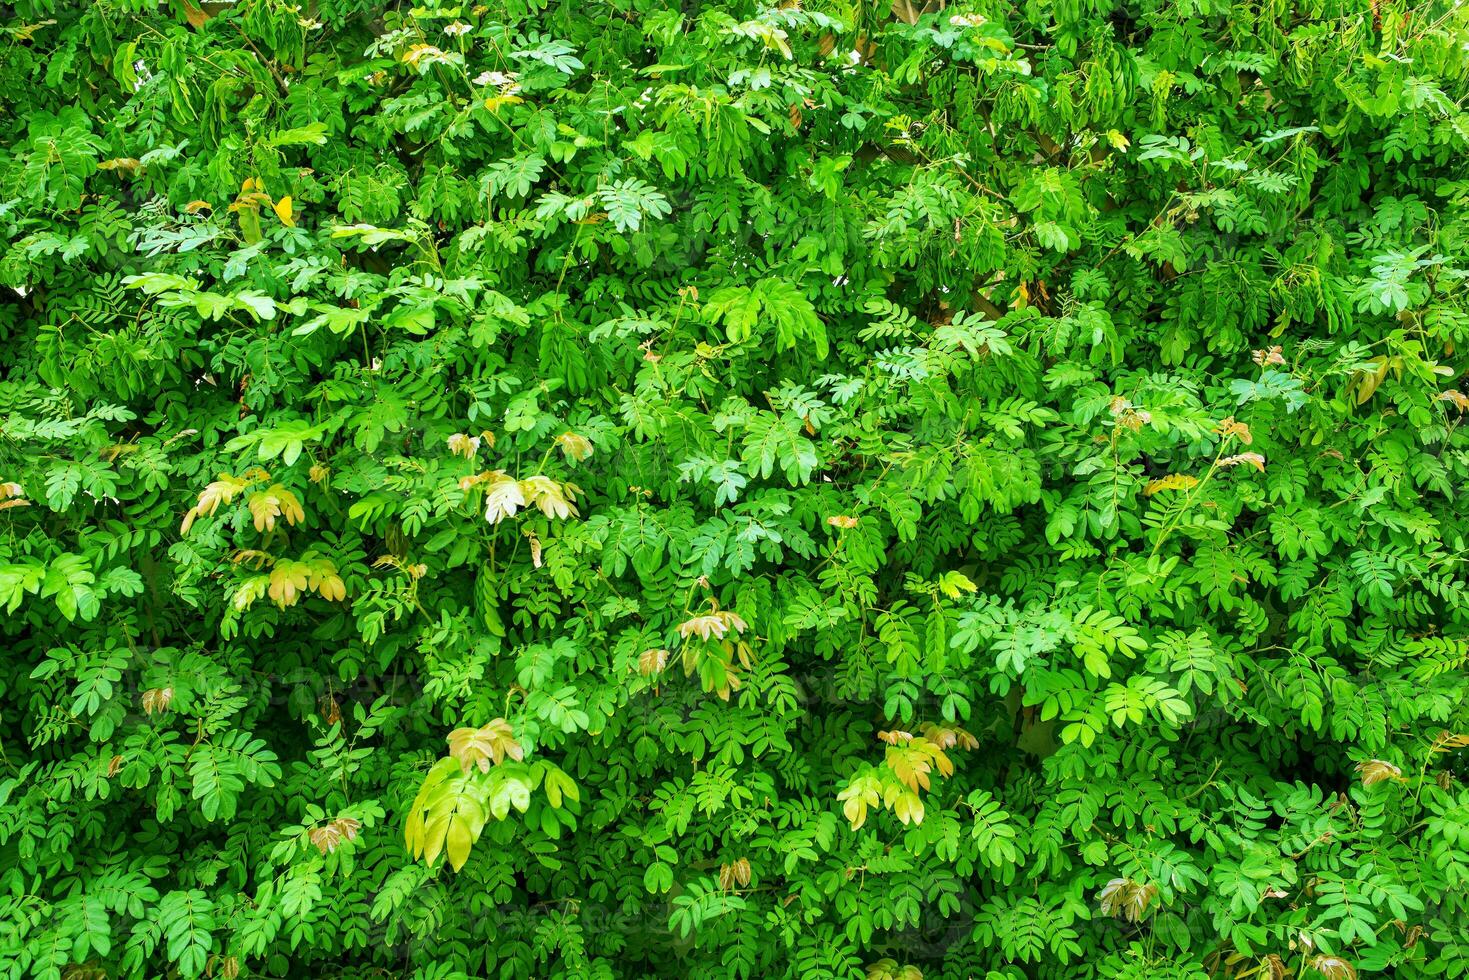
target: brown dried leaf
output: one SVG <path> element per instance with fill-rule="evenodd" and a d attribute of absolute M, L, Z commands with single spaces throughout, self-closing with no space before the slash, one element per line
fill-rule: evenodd
<path fill-rule="evenodd" d="M 1339 956 L 1323 954 L 1319 954 L 1310 960 L 1310 967 L 1321 974 L 1328 980 L 1357 980 L 1357 972 L 1351 963 Z"/>
<path fill-rule="evenodd" d="M 164 687 L 150 689 L 144 692 L 141 699 L 143 709 L 146 715 L 151 716 L 168 710 L 174 697 L 174 691 L 172 687 Z"/>
<path fill-rule="evenodd" d="M 1157 885 L 1139 883 L 1127 878 L 1113 878 L 1104 887 L 1099 896 L 1100 905 L 1103 912 L 1109 916 L 1123 918 L 1130 922 L 1139 922 L 1158 893 Z"/>
<path fill-rule="evenodd" d="M 1359 762 L 1355 768 L 1360 775 L 1364 786 L 1369 786 L 1379 782 L 1388 781 L 1403 781 L 1402 769 L 1395 764 L 1382 760 L 1372 759 Z"/>
<path fill-rule="evenodd" d="M 196 29 L 202 28 L 206 22 L 210 19 L 211 15 L 199 6 L 186 0 L 184 0 L 183 7 L 186 20 L 190 25 Z"/>
<path fill-rule="evenodd" d="M 1439 396 L 1439 400 L 1448 401 L 1455 405 L 1461 413 L 1469 410 L 1469 396 L 1456 390 L 1448 390 L 1443 392 Z"/>
<path fill-rule="evenodd" d="M 334 852 L 341 839 L 341 833 L 332 823 L 312 829 L 308 834 L 309 841 L 317 847 L 320 853 L 324 855 Z"/>

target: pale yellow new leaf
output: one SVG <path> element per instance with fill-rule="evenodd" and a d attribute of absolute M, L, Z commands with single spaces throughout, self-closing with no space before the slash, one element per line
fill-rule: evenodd
<path fill-rule="evenodd" d="M 485 520 L 492 524 L 497 524 L 506 518 L 512 516 L 528 504 L 521 482 L 507 476 L 501 471 L 496 471 L 490 478 L 485 500 Z"/>

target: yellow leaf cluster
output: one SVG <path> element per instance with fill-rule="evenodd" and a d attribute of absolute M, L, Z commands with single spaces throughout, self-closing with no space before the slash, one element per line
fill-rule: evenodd
<path fill-rule="evenodd" d="M 288 195 L 276 201 L 265 190 L 263 181 L 257 178 L 248 178 L 243 181 L 240 192 L 227 210 L 237 214 L 241 229 L 248 242 L 259 241 L 261 232 L 259 218 L 263 208 L 269 207 L 285 227 L 294 227 L 296 223 L 292 198 Z M 192 202 L 191 209 L 196 204 L 208 207 L 207 202 Z"/>
<path fill-rule="evenodd" d="M 893 812 L 904 825 L 922 823 L 925 812 L 924 804 L 916 792 L 906 787 L 886 770 L 869 770 L 853 779 L 837 796 L 843 803 L 843 812 L 854 831 L 865 823 L 870 808 L 880 806 Z"/>
<path fill-rule="evenodd" d="M 2 482 L 0 486 L 0 510 L 29 506 L 31 501 L 24 499 L 24 492 L 22 486 L 15 482 Z"/>
<path fill-rule="evenodd" d="M 903 824 L 922 823 L 925 811 L 920 791 L 929 789 L 933 772 L 946 777 L 953 774 L 954 766 L 945 749 L 978 749 L 978 739 L 962 728 L 925 722 L 920 729 L 921 735 L 897 729 L 880 731 L 877 738 L 888 745 L 883 768 L 872 768 L 853 778 L 838 795 L 845 815 L 854 831 L 862 826 L 871 808 L 879 805 L 892 811 Z"/>
<path fill-rule="evenodd" d="M 883 958 L 870 965 L 866 968 L 866 980 L 923 980 L 923 973 L 918 967 L 910 964 L 900 965 L 893 958 Z M 978 17 L 978 15 L 967 15 L 971 17 Z"/>
<path fill-rule="evenodd" d="M 941 749 L 973 750 L 979 747 L 978 739 L 964 729 L 953 725 L 940 725 L 925 721 L 920 729 L 925 739 Z"/>
<path fill-rule="evenodd" d="M 947 598 L 958 599 L 963 594 L 976 592 L 978 587 L 975 583 L 962 573 L 957 571 L 947 571 L 938 580 L 938 588 Z"/>
<path fill-rule="evenodd" d="M 198 496 L 196 504 L 186 514 L 181 525 L 180 534 L 187 534 L 197 518 L 213 516 L 221 505 L 228 505 L 242 491 L 251 485 L 251 481 L 225 473 L 220 473 L 215 481 L 210 483 Z"/>
<path fill-rule="evenodd" d="M 283 517 L 289 525 L 293 526 L 304 520 L 305 512 L 298 498 L 277 482 L 267 489 L 256 491 L 248 498 L 247 505 L 253 516 L 255 529 L 262 532 L 274 531 L 277 519 Z"/>
<path fill-rule="evenodd" d="M 571 483 L 559 483 L 543 475 L 536 475 L 519 482 L 530 505 L 537 507 L 546 516 L 553 519 L 565 519 L 578 514 L 573 502 L 580 489 Z"/>
<path fill-rule="evenodd" d="M 488 772 L 492 764 L 499 765 L 506 757 L 518 761 L 524 760 L 524 751 L 515 737 L 509 722 L 502 718 L 497 718 L 478 728 L 459 728 L 450 733 L 448 740 L 451 758 L 457 760 L 462 772 L 467 773 L 476 766 L 483 772 Z"/>
<path fill-rule="evenodd" d="M 1199 480 L 1191 475 L 1178 473 L 1179 474 L 1169 474 L 1161 478 L 1150 481 L 1144 488 L 1144 494 L 1150 496 L 1163 491 L 1188 490 L 1198 485 Z"/>
<path fill-rule="evenodd" d="M 50 26 L 57 23 L 55 19 L 46 19 L 38 22 L 10 27 L 6 27 L 6 32 L 21 42 L 29 42 L 35 33 L 44 27 Z"/>
<path fill-rule="evenodd" d="M 305 563 L 292 560 L 278 561 L 269 574 L 268 596 L 281 608 L 294 605 L 307 590 L 311 570 Z"/>
<path fill-rule="evenodd" d="M 520 482 L 500 471 L 495 471 L 489 480 L 485 495 L 485 520 L 491 524 L 497 524 L 506 518 L 514 516 L 527 502 Z"/>
<path fill-rule="evenodd" d="M 1224 439 L 1237 438 L 1244 444 L 1248 445 L 1252 444 L 1253 438 L 1251 431 L 1245 423 L 1239 422 L 1232 416 L 1226 418 L 1220 422 L 1217 431 Z"/>
<path fill-rule="evenodd" d="M 484 102 L 485 108 L 493 113 L 504 107 L 517 105 L 523 103 L 524 99 L 520 96 L 511 94 L 512 95 L 500 95 L 487 97 Z"/>
<path fill-rule="evenodd" d="M 885 764 L 903 785 L 916 794 L 920 789 L 926 790 L 930 788 L 930 773 L 936 770 L 940 775 L 949 776 L 954 772 L 953 763 L 939 746 L 922 737 L 912 737 L 904 744 L 890 746 L 886 751 Z"/>
<path fill-rule="evenodd" d="M 692 644 L 685 647 L 682 657 L 686 677 L 698 672 L 704 690 L 715 693 L 723 700 L 728 701 L 732 692 L 739 690 L 742 684 L 739 668 L 749 669 L 753 662 L 753 653 L 748 643 L 736 640 L 723 640 L 714 645 L 704 644 Z"/>
<path fill-rule="evenodd" d="M 859 829 L 865 822 L 870 808 L 878 806 L 881 799 L 882 785 L 874 775 L 868 773 L 854 779 L 836 796 L 843 804 L 843 813 L 853 830 Z"/>
<path fill-rule="evenodd" d="M 925 814 L 925 808 L 920 797 L 915 792 L 890 785 L 884 791 L 884 803 L 898 818 L 904 825 L 921 823 Z"/>
<path fill-rule="evenodd" d="M 235 201 L 227 209 L 232 212 L 240 212 L 245 211 L 258 212 L 261 207 L 273 205 L 269 195 L 263 192 L 261 185 L 253 178 L 247 178 L 242 184 L 242 188 Z"/>
<path fill-rule="evenodd" d="M 241 612 L 249 608 L 256 601 L 264 595 L 269 585 L 269 577 L 265 575 L 258 575 L 243 581 L 233 594 L 231 598 L 231 606 L 237 612 Z"/>
<path fill-rule="evenodd" d="M 430 866 L 444 853 L 452 866 L 457 871 L 463 867 L 489 816 L 481 790 L 462 773 L 454 758 L 442 759 L 431 769 L 409 811 L 405 824 L 405 842 L 414 859 L 423 858 Z"/>
<path fill-rule="evenodd" d="M 640 674 L 646 677 L 662 672 L 666 667 L 669 657 L 669 651 L 665 649 L 648 649 L 640 653 L 638 659 L 638 670 Z"/>
<path fill-rule="evenodd" d="M 1152 420 L 1151 413 L 1144 409 L 1134 406 L 1130 400 L 1120 396 L 1114 396 L 1109 403 L 1109 411 L 1119 426 L 1134 432 L 1140 431 L 1144 426 L 1150 424 Z"/>
<path fill-rule="evenodd" d="M 1397 356 L 1378 355 L 1365 363 L 1372 365 L 1370 370 L 1363 371 L 1355 378 L 1356 392 L 1356 403 L 1360 405 L 1371 399 L 1390 371 L 1396 376 L 1400 376 L 1402 371 L 1402 358 Z"/>
<path fill-rule="evenodd" d="M 555 441 L 567 459 L 578 462 L 582 461 L 590 457 L 593 452 L 592 443 L 584 436 L 569 431 L 557 436 Z"/>
<path fill-rule="evenodd" d="M 419 43 L 409 47 L 402 57 L 402 61 L 416 67 L 427 58 L 429 64 L 445 60 L 445 54 L 441 49 L 434 45 Z"/>
<path fill-rule="evenodd" d="M 270 572 L 244 579 L 231 598 L 235 611 L 244 611 L 265 594 L 281 609 L 296 604 L 307 592 L 314 592 L 328 601 L 340 601 L 346 598 L 345 584 L 332 560 L 309 552 L 300 559 L 279 559 L 264 552 L 251 550 L 236 552 L 235 563 L 253 563 L 258 567 L 270 567 Z"/>
<path fill-rule="evenodd" d="M 1434 740 L 1430 748 L 1430 755 L 1452 751 L 1462 748 L 1469 747 L 1469 734 L 1458 734 L 1443 730 Z"/>
<path fill-rule="evenodd" d="M 416 582 L 425 576 L 428 571 L 428 566 L 423 563 L 415 563 L 393 554 L 384 554 L 376 559 L 373 563 L 374 568 L 393 568 L 408 577 L 411 581 Z"/>
<path fill-rule="evenodd" d="M 187 534 L 197 518 L 213 516 L 221 506 L 231 504 L 240 493 L 258 484 L 271 482 L 271 474 L 259 467 L 251 467 L 238 477 L 223 472 L 199 494 L 196 504 L 186 514 L 180 528 L 181 534 Z M 249 504 L 257 530 L 274 529 L 276 517 L 286 516 L 287 522 L 293 525 L 304 518 L 304 511 L 295 495 L 277 483 L 264 490 L 251 495 Z"/>

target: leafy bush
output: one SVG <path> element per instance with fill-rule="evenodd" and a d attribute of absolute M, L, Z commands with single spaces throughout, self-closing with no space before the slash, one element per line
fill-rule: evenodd
<path fill-rule="evenodd" d="M 1469 343 L 1469 15 L 1459 4 L 1365 0 L 887 4 L 515 0 L 485 6 L 277 0 L 18 0 L 4 8 L 0 404 L 0 575 L 0 977 L 46 977 L 1238 977 L 1464 976 L 1469 868 L 1469 525 L 1463 351 Z"/>

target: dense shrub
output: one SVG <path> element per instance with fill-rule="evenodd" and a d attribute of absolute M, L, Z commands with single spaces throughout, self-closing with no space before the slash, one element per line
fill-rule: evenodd
<path fill-rule="evenodd" d="M 1469 606 L 1465 348 L 1469 341 L 1469 13 L 1443 0 L 933 2 L 490 1 L 484 5 L 272 0 L 18 0 L 2 8 L 0 599 L 0 977 L 1244 977 L 1465 976 L 1469 863 Z"/>

